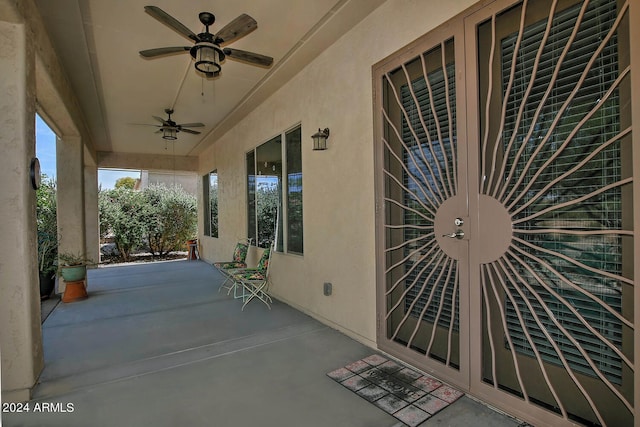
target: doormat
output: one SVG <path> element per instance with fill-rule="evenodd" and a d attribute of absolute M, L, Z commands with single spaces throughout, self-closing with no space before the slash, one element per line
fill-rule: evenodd
<path fill-rule="evenodd" d="M 375 354 L 352 363 L 344 367 L 328 373 L 329 377 L 390 414 L 406 425 L 413 427 L 418 426 L 435 414 L 460 398 L 464 393 L 460 392 L 428 375 L 425 375 L 379 355 Z"/>

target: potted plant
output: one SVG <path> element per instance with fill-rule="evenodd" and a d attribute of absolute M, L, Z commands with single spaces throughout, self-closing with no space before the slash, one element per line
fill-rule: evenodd
<path fill-rule="evenodd" d="M 86 266 L 95 263 L 90 259 L 86 258 L 83 254 L 77 253 L 66 252 L 58 254 L 59 262 L 58 270 L 61 277 L 67 282 L 72 282 L 84 280 L 86 276 Z"/>
<path fill-rule="evenodd" d="M 191 238 L 187 239 L 186 245 L 187 247 L 188 254 L 187 259 L 190 260 L 195 260 L 199 259 L 198 241 L 197 237 L 196 237 L 192 235 Z"/>
<path fill-rule="evenodd" d="M 36 193 L 37 202 L 36 207 L 37 231 L 37 249 L 41 299 L 47 299 L 51 294 L 55 286 L 55 275 L 57 267 L 58 249 L 57 216 L 56 193 L 56 182 L 44 176 L 41 184 Z"/>
<path fill-rule="evenodd" d="M 49 298 L 55 286 L 55 281 L 57 250 L 57 238 L 42 233 L 38 233 L 38 255 L 39 277 L 40 295 L 41 299 L 45 299 Z"/>
<path fill-rule="evenodd" d="M 86 289 L 86 269 L 87 265 L 93 264 L 93 261 L 87 258 L 82 254 L 78 254 L 66 252 L 59 254 L 59 262 L 58 271 L 64 280 L 65 284 L 65 289 L 62 298 L 62 302 L 72 302 L 85 299 L 88 297 Z"/>

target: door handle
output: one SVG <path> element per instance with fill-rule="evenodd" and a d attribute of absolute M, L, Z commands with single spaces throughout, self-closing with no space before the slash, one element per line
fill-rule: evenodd
<path fill-rule="evenodd" d="M 454 232 L 449 234 L 444 234 L 443 237 L 446 237 L 459 239 L 463 239 L 463 238 L 465 234 L 463 230 L 459 229 Z"/>

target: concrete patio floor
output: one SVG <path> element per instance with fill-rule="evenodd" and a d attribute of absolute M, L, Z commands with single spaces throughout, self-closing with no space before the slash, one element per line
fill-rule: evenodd
<path fill-rule="evenodd" d="M 45 368 L 35 389 L 30 413 L 2 413 L 2 426 L 208 426 L 231 427 L 257 426 L 350 427 L 393 427 L 402 425 L 398 420 L 331 379 L 325 374 L 351 362 L 380 352 L 354 341 L 343 334 L 275 300 L 271 311 L 258 301 L 251 302 L 242 313 L 240 301 L 217 291 L 222 278 L 209 264 L 187 260 L 100 268 L 89 272 L 89 299 L 71 304 L 59 303 L 43 323 Z M 519 421 L 496 412 L 467 397 L 463 397 L 425 422 L 420 426 L 519 426 Z M 51 412 L 42 412 L 45 403 L 50 408 Z"/>

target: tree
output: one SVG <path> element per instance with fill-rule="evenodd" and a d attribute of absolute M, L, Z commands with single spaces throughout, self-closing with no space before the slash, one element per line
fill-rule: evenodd
<path fill-rule="evenodd" d="M 197 202 L 195 196 L 188 193 L 179 186 L 166 187 L 162 184 L 149 186 L 143 192 L 146 207 L 145 214 L 145 222 L 147 226 L 147 242 L 152 255 L 164 256 L 168 253 L 182 248 L 187 240 L 196 235 L 197 231 Z"/>
<path fill-rule="evenodd" d="M 124 261 L 129 261 L 132 251 L 138 248 L 142 245 L 144 236 L 146 235 L 147 229 L 145 210 L 146 206 L 141 192 L 122 187 L 111 190 L 103 191 L 99 192 L 100 228 L 101 233 L 105 234 L 109 232 L 113 233 L 114 239 L 117 249 Z"/>
<path fill-rule="evenodd" d="M 218 225 L 218 197 L 217 176 L 216 178 L 215 185 L 210 185 L 209 190 L 209 209 L 210 231 L 210 236 L 214 237 L 218 237 L 219 232 Z"/>
<path fill-rule="evenodd" d="M 256 193 L 256 204 L 258 227 L 257 246 L 264 248 L 269 247 L 270 243 L 275 240 L 276 223 L 277 219 L 280 201 L 280 191 L 278 183 L 266 180 L 263 182 L 258 182 Z"/>
<path fill-rule="evenodd" d="M 115 189 L 124 188 L 132 190 L 134 189 L 137 181 L 137 179 L 130 177 L 123 177 L 116 180 L 115 185 Z"/>
<path fill-rule="evenodd" d="M 118 251 L 124 261 L 129 261 L 132 252 L 147 245 L 153 256 L 165 257 L 169 252 L 183 249 L 186 241 L 197 234 L 197 204 L 196 197 L 188 193 L 178 186 L 168 187 L 161 185 L 152 185 L 142 191 L 133 190 L 122 187 L 99 192 L 99 204 L 100 234 L 102 238 L 112 235 Z"/>

